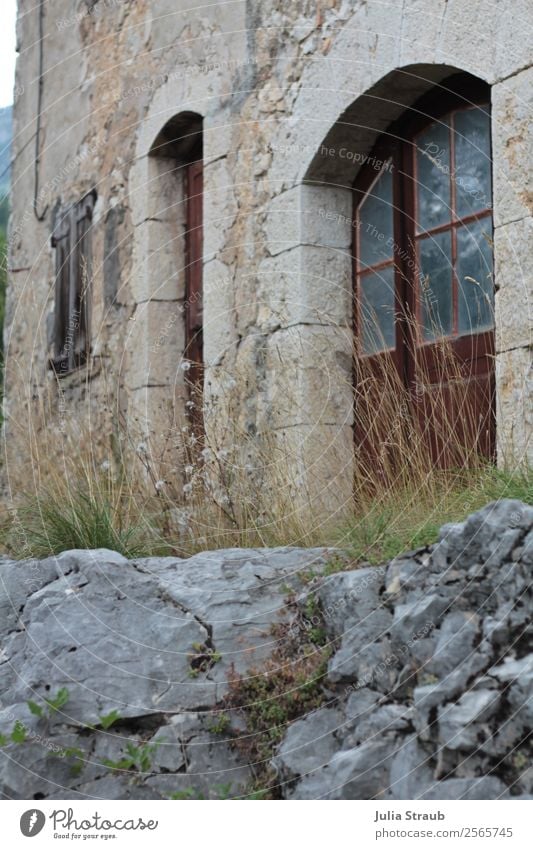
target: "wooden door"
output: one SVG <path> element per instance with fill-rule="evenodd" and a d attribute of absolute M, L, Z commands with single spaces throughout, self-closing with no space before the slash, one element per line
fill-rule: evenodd
<path fill-rule="evenodd" d="M 354 317 L 356 344 L 354 373 L 355 391 L 355 432 L 356 448 L 360 452 L 363 466 L 367 463 L 375 469 L 377 465 L 387 477 L 394 475 L 397 463 L 393 440 L 401 440 L 401 414 L 397 418 L 395 411 L 405 378 L 405 340 L 401 318 L 403 283 L 396 248 L 398 237 L 398 224 L 395 219 L 396 181 L 392 156 L 379 173 L 369 171 L 355 191 L 359 200 L 354 221 L 355 229 L 355 284 Z"/>
<path fill-rule="evenodd" d="M 413 218 L 405 225 L 413 248 L 415 275 L 412 294 L 413 311 L 416 318 L 408 359 L 409 378 L 417 390 L 418 414 L 426 430 L 434 461 L 441 466 L 457 465 L 472 452 L 490 457 L 494 454 L 494 315 L 492 249 L 490 118 L 487 106 L 461 106 L 427 126 L 408 143 L 405 177 L 407 194 L 413 199 Z"/>
<path fill-rule="evenodd" d="M 396 125 L 388 138 L 380 141 L 374 161 L 386 161 L 378 176 L 367 168 L 355 183 L 355 269 L 356 397 L 355 424 L 356 445 L 374 459 L 387 463 L 387 445 L 408 438 L 409 422 L 415 421 L 435 464 L 443 467 L 461 464 L 473 453 L 493 457 L 495 438 L 494 409 L 494 327 L 493 298 L 490 130 L 490 116 L 487 104 L 457 103 L 450 109 L 450 98 L 440 104 L 449 108 L 433 120 L 426 104 L 413 120 Z M 395 382 L 400 420 L 391 438 L 391 414 Z M 372 384 L 370 391 L 361 392 L 362 381 Z"/>

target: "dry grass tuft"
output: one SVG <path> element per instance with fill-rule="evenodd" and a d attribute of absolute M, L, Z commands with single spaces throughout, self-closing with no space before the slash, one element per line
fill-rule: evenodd
<path fill-rule="evenodd" d="M 16 557 L 41 556 L 74 548 L 110 547 L 130 557 L 168 553 L 183 556 L 217 548 L 286 545 L 335 545 L 347 548 L 357 561 L 380 562 L 404 550 L 432 542 L 443 522 L 457 521 L 490 500 L 511 496 L 532 502 L 532 478 L 529 470 L 497 470 L 478 451 L 487 423 L 477 419 L 466 398 L 462 376 L 445 345 L 440 346 L 440 382 L 431 392 L 429 376 L 420 365 L 414 387 L 407 391 L 390 359 L 384 356 L 378 368 L 355 358 L 355 393 L 356 445 L 354 465 L 351 454 L 346 459 L 346 474 L 353 475 L 353 502 L 335 517 L 321 504 L 309 469 L 302 475 L 301 461 L 295 463 L 294 448 L 275 430 L 249 433 L 226 398 L 202 402 L 206 421 L 218 423 L 201 434 L 192 417 L 177 423 L 170 409 L 168 426 L 155 435 L 122 420 L 103 431 L 88 402 L 58 433 L 51 402 L 37 410 L 32 402 L 32 416 L 16 428 L 9 422 L 9 438 L 17 443 L 16 462 L 5 466 L 5 481 L 8 497 L 2 524 L 3 546 Z M 437 442 L 430 440 L 429 421 L 439 422 Z"/>

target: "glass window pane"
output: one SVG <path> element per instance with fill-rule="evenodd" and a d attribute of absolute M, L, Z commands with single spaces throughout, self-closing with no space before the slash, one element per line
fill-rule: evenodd
<path fill-rule="evenodd" d="M 490 216 L 457 229 L 457 274 L 459 291 L 458 304 L 458 329 L 460 334 L 468 334 L 490 329 L 494 326 L 494 314 L 492 230 L 492 222 Z"/>
<path fill-rule="evenodd" d="M 491 206 L 491 161 L 490 138 L 490 116 L 484 109 L 478 107 L 459 111 L 454 116 L 455 164 L 456 212 L 460 218 Z"/>
<path fill-rule="evenodd" d="M 358 260 L 360 268 L 364 268 L 392 258 L 393 250 L 393 189 L 392 172 L 386 167 L 382 171 L 371 191 L 362 202 L 358 211 L 359 254 Z"/>
<path fill-rule="evenodd" d="M 450 137 L 448 124 L 434 123 L 418 136 L 416 141 L 417 147 L 417 231 L 421 232 L 449 222 L 451 218 L 450 201 L 451 197 L 450 188 Z"/>
<path fill-rule="evenodd" d="M 362 327 L 361 332 L 362 351 L 366 354 L 372 354 L 395 347 L 395 318 L 394 267 L 391 265 L 377 272 L 373 272 L 360 277 L 360 298 Z"/>
<path fill-rule="evenodd" d="M 451 235 L 450 230 L 442 233 L 424 238 L 419 241 L 420 283 L 419 287 L 421 307 L 421 320 L 424 340 L 432 340 L 444 335 L 451 334 L 453 327 L 453 305 L 451 251 Z"/>

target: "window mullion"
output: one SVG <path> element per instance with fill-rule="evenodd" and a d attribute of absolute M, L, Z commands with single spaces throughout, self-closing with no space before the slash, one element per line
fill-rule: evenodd
<path fill-rule="evenodd" d="M 400 248 L 399 257 L 394 257 L 395 262 L 396 330 L 397 363 L 403 382 L 408 385 L 409 380 L 407 354 L 409 329 L 406 324 L 405 307 L 407 302 L 409 284 L 407 278 L 409 263 L 404 251 L 409 254 L 411 250 L 406 234 L 405 181 L 406 183 L 405 168 L 406 152 L 404 143 L 398 140 L 394 153 L 393 159 L 395 167 L 393 185 L 393 223 L 395 242 Z"/>
<path fill-rule="evenodd" d="M 408 261 L 403 263 L 401 271 L 401 286 L 402 310 L 405 315 L 402 319 L 402 366 L 407 388 L 411 385 L 415 378 L 414 352 L 417 346 L 419 313 L 418 302 L 418 261 L 415 220 L 416 216 L 416 146 L 411 140 L 401 141 L 399 148 L 399 168 L 398 181 L 399 201 L 397 215 L 400 243 L 406 246 L 408 253 Z"/>
<path fill-rule="evenodd" d="M 458 332 L 458 291 L 457 268 L 457 227 L 453 226 L 457 220 L 456 205 L 456 168 L 455 145 L 455 125 L 454 120 L 455 116 L 455 112 L 451 112 L 449 122 L 450 146 L 450 194 L 451 216 L 451 267 L 452 303 L 452 335 L 456 336 Z"/>

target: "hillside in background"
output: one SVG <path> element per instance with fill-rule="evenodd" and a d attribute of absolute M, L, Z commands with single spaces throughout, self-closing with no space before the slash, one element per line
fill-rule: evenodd
<path fill-rule="evenodd" d="M 8 191 L 9 187 L 10 172 L 9 169 L 11 150 L 12 130 L 12 106 L 8 106 L 0 109 L 0 197 Z"/>

